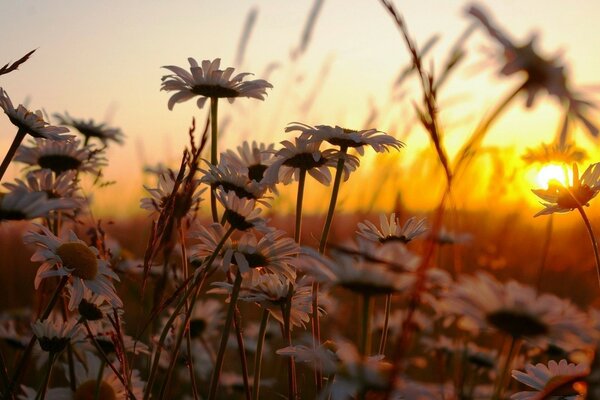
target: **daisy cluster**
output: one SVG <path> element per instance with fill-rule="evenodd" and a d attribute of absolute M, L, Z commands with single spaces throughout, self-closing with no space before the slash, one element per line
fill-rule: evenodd
<path fill-rule="evenodd" d="M 30 285 L 35 294 L 32 309 L 19 314 L 0 314 L 0 398 L 15 399 L 83 399 L 218 398 L 417 399 L 583 399 L 600 386 L 597 344 L 600 340 L 600 312 L 510 278 L 501 281 L 485 270 L 467 274 L 445 263 L 446 252 L 458 253 L 476 240 L 470 233 L 452 231 L 443 224 L 443 205 L 435 216 L 410 215 L 402 209 L 344 224 L 351 237 L 342 241 L 332 228 L 340 221 L 338 208 L 349 180 L 354 179 L 364 157 L 379 153 L 402 154 L 405 144 L 392 135 L 372 127 L 352 129 L 333 124 L 288 123 L 278 144 L 244 141 L 234 149 L 219 150 L 218 103 L 245 98 L 264 101 L 273 84 L 230 67 L 221 69 L 221 59 L 199 61 L 189 57 L 189 69 L 170 64 L 159 88 L 169 93 L 167 108 L 192 100 L 200 110 L 210 102 L 210 125 L 196 143 L 195 126 L 190 129 L 190 142 L 177 169 L 161 166 L 147 170 L 154 180 L 143 187 L 148 195 L 139 201 L 150 222 L 147 238 L 137 229 L 133 241 L 145 241 L 143 252 L 135 253 L 122 246 L 94 220 L 81 184 L 85 179 L 101 187 L 102 168 L 108 164 L 106 149 L 125 140 L 121 129 L 67 114 L 54 114 L 58 127 L 45 120 L 43 114 L 15 104 L 0 87 L 0 106 L 16 129 L 15 139 L 0 167 L 0 180 L 12 162 L 24 165 L 24 175 L 4 184 L 0 197 L 0 225 L 21 223 L 27 228 L 22 238 L 37 269 Z M 529 108 L 543 90 L 564 104 L 569 117 L 581 121 L 592 135 L 598 135 L 586 112 L 590 105 L 573 91 L 560 60 L 540 56 L 532 44 L 516 45 L 475 5 L 467 11 L 503 49 L 502 75 L 525 73 L 526 78 L 515 94 L 526 93 Z M 586 154 L 573 144 L 561 141 L 529 152 L 524 159 L 532 164 L 557 158 L 573 162 L 571 183 L 534 191 L 544 207 L 536 216 L 578 210 L 589 228 L 600 272 L 600 256 L 585 209 L 600 190 L 600 163 L 592 163 L 580 176 L 577 164 Z M 314 187 L 326 187 L 330 195 L 322 201 L 328 210 L 319 231 L 304 223 L 303 198 Z M 271 220 L 282 205 L 284 185 L 296 190 L 295 212 L 285 225 Z M 428 130 L 435 128 L 434 110 L 421 120 Z M 443 151 L 439 152 L 450 186 L 453 178 Z M 210 160 L 204 157 L 210 145 Z"/>

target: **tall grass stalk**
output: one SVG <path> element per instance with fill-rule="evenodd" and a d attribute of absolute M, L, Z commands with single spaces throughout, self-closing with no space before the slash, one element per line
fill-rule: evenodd
<path fill-rule="evenodd" d="M 4 175 L 16 152 L 27 133 L 26 129 L 19 128 L 12 143 L 5 156 L 0 166 L 0 182 Z"/>
<path fill-rule="evenodd" d="M 507 376 L 512 364 L 513 359 L 518 353 L 520 346 L 521 339 L 517 337 L 511 336 L 509 340 L 508 346 L 505 346 L 504 352 L 504 362 L 496 381 L 495 384 L 494 394 L 493 395 L 492 400 L 499 400 L 503 399 L 504 390 L 507 385 Z"/>
<path fill-rule="evenodd" d="M 262 313 L 261 321 L 260 325 L 259 332 L 257 339 L 257 345 L 255 354 L 254 375 L 252 390 L 252 400 L 259 400 L 260 382 L 260 378 L 262 366 L 262 357 L 264 342 L 270 314 L 269 310 L 265 308 Z"/>

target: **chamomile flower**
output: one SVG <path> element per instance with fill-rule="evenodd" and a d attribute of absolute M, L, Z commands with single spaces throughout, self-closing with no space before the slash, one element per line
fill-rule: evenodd
<path fill-rule="evenodd" d="M 32 167 L 42 169 L 46 168 L 52 170 L 56 175 L 72 170 L 89 173 L 93 175 L 98 175 L 101 168 L 107 165 L 106 159 L 95 149 L 89 146 L 80 147 L 81 143 L 76 137 L 71 139 L 62 141 L 56 141 L 44 139 L 35 139 L 32 143 L 33 147 L 21 146 L 17 151 L 14 160 L 27 164 Z"/>
<path fill-rule="evenodd" d="M 551 183 L 547 190 L 540 189 L 534 190 L 532 192 L 543 200 L 542 204 L 545 208 L 534 216 L 551 214 L 556 212 L 561 213 L 567 212 L 585 206 L 589 206 L 588 202 L 597 195 L 600 190 L 600 163 L 594 163 L 587 168 L 580 178 L 577 164 L 573 164 L 573 185 L 566 187 L 555 182 Z"/>
<path fill-rule="evenodd" d="M 496 330 L 516 338 L 525 338 L 532 346 L 546 348 L 549 343 L 553 343 L 563 348 L 572 350 L 583 347 L 583 343 L 592 342 L 593 332 L 586 314 L 569 302 L 550 294 L 538 294 L 535 289 L 521 284 L 515 281 L 510 281 L 504 284 L 499 282 L 489 274 L 480 273 L 475 276 L 462 276 L 458 284 L 452 287 L 442 303 L 450 312 L 458 317 L 459 326 L 474 333 L 484 330 Z"/>
<path fill-rule="evenodd" d="M 58 119 L 61 125 L 69 126 L 75 128 L 80 134 L 84 136 L 86 144 L 91 138 L 99 139 L 103 145 L 107 145 L 108 141 L 113 141 L 119 144 L 123 144 L 124 139 L 124 135 L 121 130 L 122 129 L 109 127 L 104 123 L 97 123 L 92 119 L 87 120 L 83 119 L 78 119 L 71 117 L 67 112 L 64 115 L 54 114 L 54 117 Z"/>
<path fill-rule="evenodd" d="M 152 212 L 152 214 L 158 214 L 166 207 L 167 201 L 172 194 L 176 183 L 176 178 L 175 173 L 169 169 L 159 175 L 158 186 L 154 188 L 143 186 L 151 196 L 140 200 L 140 207 Z M 173 212 L 176 218 L 193 217 L 200 208 L 201 196 L 205 189 L 199 187 L 200 183 L 200 179 L 193 179 L 191 182 L 191 194 L 184 190 L 184 185 L 179 185 L 178 190 L 175 195 Z"/>
<path fill-rule="evenodd" d="M 216 165 L 208 165 L 208 169 L 202 171 L 205 175 L 201 178 L 201 182 L 210 186 L 213 190 L 220 187 L 224 191 L 228 193 L 231 192 L 235 193 L 237 197 L 255 200 L 268 207 L 268 203 L 263 198 L 266 190 L 266 186 L 260 185 L 256 182 L 249 179 L 247 174 L 243 174 L 244 170 L 230 164 L 222 158 L 220 163 Z"/>
<path fill-rule="evenodd" d="M 331 173 L 329 168 L 336 166 L 338 152 L 332 149 L 321 151 L 320 149 L 321 142 L 315 142 L 309 143 L 306 139 L 295 138 L 293 143 L 289 141 L 282 141 L 283 148 L 277 151 L 275 154 L 274 160 L 265 172 L 265 179 L 269 182 L 275 183 L 280 182 L 286 185 L 298 180 L 301 171 L 305 171 L 321 184 L 328 186 L 331 180 Z M 349 156 L 344 164 L 344 178 L 347 179 L 352 171 L 357 168 L 359 162 L 357 158 L 353 156 Z"/>
<path fill-rule="evenodd" d="M 243 171 L 249 180 L 260 184 L 264 184 L 265 171 L 274 162 L 274 144 L 267 145 L 262 143 L 244 141 L 241 146 L 237 146 L 237 153 L 230 149 L 221 154 L 221 161 L 226 163 L 239 171 Z"/>
<path fill-rule="evenodd" d="M 57 141 L 65 140 L 70 136 L 60 135 L 70 131 L 66 128 L 53 126 L 44 120 L 42 114 L 39 110 L 34 113 L 28 110 L 21 104 L 15 109 L 7 93 L 0 87 L 0 106 L 8 117 L 13 125 L 23 130 L 34 138 L 45 138 Z"/>
<path fill-rule="evenodd" d="M 196 339 L 209 340 L 219 336 L 220 328 L 224 321 L 225 314 L 223 310 L 222 303 L 214 299 L 208 299 L 203 301 L 201 300 L 197 301 L 193 309 L 189 324 L 190 335 L 192 339 Z"/>
<path fill-rule="evenodd" d="M 45 192 L 30 192 L 22 188 L 17 188 L 8 193 L 0 193 L 0 221 L 19 220 L 29 220 L 41 217 L 46 217 L 50 211 L 59 210 L 67 210 L 72 208 L 74 203 L 69 199 L 49 199 Z"/>
<path fill-rule="evenodd" d="M 42 279 L 54 276 L 68 276 L 73 287 L 69 301 L 69 309 L 73 309 L 80 304 L 86 289 L 103 296 L 115 307 L 121 308 L 123 304 L 116 292 L 112 279 L 119 281 L 118 275 L 109 268 L 106 261 L 100 258 L 98 250 L 94 247 L 89 246 L 71 231 L 66 239 L 62 239 L 56 236 L 45 227 L 38 225 L 42 233 L 29 232 L 24 237 L 24 242 L 28 244 L 34 244 L 40 247 L 31 258 L 32 261 L 41 262 L 35 278 L 35 289 L 39 287 Z"/>
<path fill-rule="evenodd" d="M 382 243 L 397 241 L 406 244 L 427 230 L 425 219 L 417 219 L 414 217 L 409 218 L 404 225 L 400 224 L 394 213 L 392 213 L 388 220 L 384 214 L 380 214 L 380 230 L 371 221 L 366 221 L 358 224 L 359 231 L 357 233 L 361 236 L 370 241 Z"/>
<path fill-rule="evenodd" d="M 531 364 L 526 365 L 525 372 L 514 370 L 512 372 L 512 377 L 516 380 L 534 389 L 533 391 L 523 391 L 516 393 L 511 396 L 511 400 L 533 400 L 539 398 L 540 393 L 554 384 L 561 378 L 566 379 L 570 377 L 580 377 L 583 379 L 587 374 L 589 370 L 588 366 L 584 364 L 577 364 L 569 363 L 564 358 L 558 362 L 550 360 L 547 365 L 540 363 L 535 365 Z M 551 399 L 574 400 L 583 400 L 585 396 L 573 389 L 566 392 L 563 390 L 555 396 L 549 397 Z"/>
<path fill-rule="evenodd" d="M 382 152 L 387 151 L 391 148 L 398 150 L 405 145 L 393 137 L 376 129 L 356 130 L 348 129 L 337 126 L 320 125 L 312 126 L 297 122 L 289 124 L 286 128 L 286 132 L 295 131 L 301 132 L 301 137 L 309 139 L 309 141 L 324 141 L 344 149 L 354 148 L 361 156 L 364 155 L 364 148 L 368 146 L 377 152 Z"/>
<path fill-rule="evenodd" d="M 584 160 L 587 156 L 586 151 L 572 143 L 555 143 L 549 144 L 541 143 L 538 147 L 532 148 L 528 148 L 522 158 L 526 163 L 531 164 L 536 163 L 545 164 L 556 163 L 569 165 L 573 163 L 578 163 Z"/>
<path fill-rule="evenodd" d="M 161 90 L 174 91 L 168 103 L 168 107 L 171 111 L 175 104 L 186 101 L 198 95 L 197 106 L 201 109 L 208 98 L 227 98 L 231 104 L 237 97 L 244 97 L 264 100 L 266 96 L 266 89 L 273 87 L 270 83 L 262 79 L 254 80 L 244 80 L 250 73 L 240 73 L 234 76 L 234 68 L 230 67 L 220 71 L 220 59 L 202 61 L 200 66 L 194 58 L 187 58 L 190 65 L 190 72 L 178 66 L 168 66 L 162 67 L 173 73 L 162 77 Z"/>
<path fill-rule="evenodd" d="M 43 321 L 38 320 L 32 324 L 32 330 L 34 334 L 38 339 L 40 346 L 43 351 L 50 352 L 57 354 L 64 350 L 69 343 L 80 333 L 80 326 L 74 318 L 66 321 L 56 318 L 48 318 Z"/>
<path fill-rule="evenodd" d="M 234 229 L 241 231 L 245 231 L 253 228 L 266 233 L 270 232 L 272 229 L 267 226 L 265 220 L 259 216 L 262 210 L 256 207 L 256 201 L 252 199 L 240 198 L 233 192 L 226 192 L 219 188 L 216 195 L 217 199 L 225 209 L 223 216 L 223 220 L 230 224 Z"/>

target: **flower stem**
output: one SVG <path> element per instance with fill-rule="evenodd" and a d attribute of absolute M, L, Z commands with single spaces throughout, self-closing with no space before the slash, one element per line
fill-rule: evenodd
<path fill-rule="evenodd" d="M 270 314 L 269 310 L 265 308 L 263 311 L 257 341 L 257 346 L 255 355 L 254 376 L 253 387 L 252 400 L 259 400 L 260 379 L 262 364 L 262 355 L 264 342 Z"/>
<path fill-rule="evenodd" d="M 1 181 L 18 148 L 23 140 L 27 133 L 23 128 L 19 128 L 11 145 L 4 158 L 0 167 L 0 181 Z"/>
<path fill-rule="evenodd" d="M 2 385 L 2 390 L 4 390 L 8 388 L 9 384 L 9 378 L 4 357 L 1 351 L 0 352 L 0 377 Z"/>
<path fill-rule="evenodd" d="M 362 312 L 363 310 L 362 320 L 362 330 L 361 343 L 360 347 L 361 353 L 364 357 L 368 357 L 370 355 L 371 347 L 371 313 L 373 298 L 368 294 L 363 294 L 363 305 Z"/>
<path fill-rule="evenodd" d="M 217 143 L 218 141 L 217 137 L 218 135 L 218 98 L 214 97 L 211 97 L 211 140 L 211 165 L 217 165 L 218 161 Z M 217 209 L 215 188 L 211 188 L 211 210 L 213 221 L 215 223 L 219 221 Z"/>
<path fill-rule="evenodd" d="M 297 200 L 296 204 L 295 225 L 295 231 L 294 238 L 296 243 L 300 244 L 301 231 L 302 217 L 302 212 L 304 192 L 305 181 L 306 175 L 306 169 L 300 169 L 298 185 Z"/>
<path fill-rule="evenodd" d="M 546 263 L 549 252 L 552 233 L 553 225 L 553 217 L 552 213 L 549 217 L 546 228 L 546 233 L 542 249 L 542 257 L 541 257 L 536 287 L 537 291 L 539 292 L 541 285 Z"/>
<path fill-rule="evenodd" d="M 392 294 L 387 294 L 385 298 L 384 324 L 380 340 L 378 354 L 382 355 L 385 353 L 385 349 L 387 342 L 388 331 L 389 325 L 389 321 L 391 310 Z"/>
<path fill-rule="evenodd" d="M 214 400 L 216 397 L 216 393 L 219 383 L 219 381 L 229 334 L 233 320 L 235 308 L 240 290 L 242 281 L 242 277 L 239 269 L 236 273 L 236 277 L 232 289 L 229 306 L 224 327 L 222 333 L 220 345 L 215 365 L 212 376 L 208 398 L 210 400 Z"/>
<path fill-rule="evenodd" d="M 173 311 L 162 331 L 156 348 L 156 352 L 146 386 L 146 390 L 144 396 L 144 400 L 148 400 L 150 396 L 155 378 L 158 370 L 160 357 L 162 352 L 165 340 L 175 320 L 178 316 L 180 311 L 187 301 L 187 298 L 190 292 L 186 292 Z M 209 269 L 227 240 L 236 228 L 231 227 L 220 240 L 212 254 L 204 266 L 204 268 Z M 207 274 L 199 274 L 190 286 L 190 290 L 198 286 L 201 287 Z M 194 307 L 190 307 L 191 310 Z"/>
<path fill-rule="evenodd" d="M 595 258 L 597 277 L 600 286 L 600 256 L 597 242 L 590 222 L 582 206 L 578 206 L 578 209 L 586 227 L 592 244 Z"/>
<path fill-rule="evenodd" d="M 12 398 L 13 392 L 20 382 L 28 366 L 29 360 L 38 337 L 34 333 L 26 348 L 24 351 L 10 383 L 3 398 Z M 43 321 L 48 318 L 51 312 L 59 298 L 62 291 L 68 281 L 69 276 L 63 276 L 60 281 L 44 311 L 38 320 Z"/>
<path fill-rule="evenodd" d="M 55 356 L 54 352 L 51 351 L 47 354 L 49 354 L 48 363 L 46 374 L 43 381 L 42 386 L 38 392 L 36 397 L 35 400 L 41 399 L 44 400 L 46 397 L 47 390 L 51 375 L 54 362 L 56 357 Z"/>
<path fill-rule="evenodd" d="M 234 311 L 233 325 L 235 333 L 238 346 L 238 350 L 241 364 L 242 376 L 244 387 L 244 392 L 247 400 L 251 400 L 251 392 L 249 384 L 249 376 L 247 364 L 247 359 L 246 354 L 241 327 L 241 319 L 239 309 L 236 304 Z"/>
<path fill-rule="evenodd" d="M 493 400 L 498 400 L 502 399 L 503 394 L 505 387 L 505 383 L 507 375 L 512 365 L 512 361 L 517 353 L 519 342 L 519 338 L 511 336 L 509 345 L 504 364 L 500 374 L 497 379 L 496 386 L 494 393 Z"/>

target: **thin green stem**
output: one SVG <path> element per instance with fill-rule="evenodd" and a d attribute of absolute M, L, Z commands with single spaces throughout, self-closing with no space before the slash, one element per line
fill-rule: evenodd
<path fill-rule="evenodd" d="M 540 264 L 538 274 L 536 285 L 536 289 L 539 291 L 540 290 L 543 276 L 547 259 L 549 253 L 552 234 L 553 226 L 553 215 L 550 215 L 548 221 L 547 221 L 545 237 L 542 249 L 542 255 L 540 260 Z"/>
<path fill-rule="evenodd" d="M 261 371 L 262 365 L 262 355 L 267 326 L 270 314 L 269 310 L 265 308 L 263 311 L 260 325 L 259 332 L 257 339 L 257 346 L 255 355 L 254 376 L 253 385 L 252 400 L 259 400 L 260 380 Z"/>
<path fill-rule="evenodd" d="M 96 387 L 94 393 L 94 400 L 101 400 L 99 396 L 100 396 L 100 391 L 101 385 L 103 381 L 104 370 L 106 366 L 106 364 L 105 360 L 101 360 L 101 362 L 100 366 L 98 370 L 96 381 Z"/>
<path fill-rule="evenodd" d="M 189 291 L 182 297 L 169 318 L 162 331 L 156 349 L 156 351 L 148 379 L 144 396 L 144 400 L 148 400 L 150 396 L 155 378 L 158 370 L 160 357 L 164 346 L 164 342 L 175 320 L 178 316 L 180 311 L 186 303 L 189 293 Z M 230 227 L 218 244 L 210 257 L 203 267 L 208 270 L 212 265 L 218 254 L 227 240 L 236 228 Z M 199 274 L 188 289 L 191 290 L 204 282 L 207 274 Z"/>
<path fill-rule="evenodd" d="M 54 352 L 51 351 L 47 354 L 49 355 L 48 362 L 47 370 L 41 387 L 36 396 L 36 400 L 40 399 L 44 400 L 46 396 L 47 390 L 51 375 L 54 362 L 56 357 L 55 356 Z"/>
<path fill-rule="evenodd" d="M 387 342 L 388 333 L 389 325 L 389 320 L 391 311 L 392 295 L 388 293 L 385 298 L 384 322 L 383 329 L 381 335 L 378 352 L 379 355 L 384 354 Z"/>
<path fill-rule="evenodd" d="M 241 272 L 240 274 L 239 269 L 236 273 L 236 277 L 233 284 L 227 315 L 221 338 L 220 345 L 214 369 L 212 374 L 210 388 L 208 398 L 210 400 L 214 400 L 216 397 L 216 392 L 219 385 L 219 381 L 229 334 L 233 320 L 235 308 L 241 287 L 242 279 Z"/>
<path fill-rule="evenodd" d="M 244 392 L 247 400 L 251 400 L 251 392 L 249 382 L 249 376 L 247 359 L 245 349 L 241 327 L 241 319 L 239 309 L 236 304 L 234 312 L 233 326 L 235 333 L 238 346 L 238 351 L 240 359 L 241 364 L 242 376 L 244 388 Z"/>
<path fill-rule="evenodd" d="M 371 350 L 371 314 L 373 299 L 369 294 L 364 294 L 362 297 L 363 301 L 363 305 L 362 309 L 363 313 L 362 318 L 362 330 L 361 343 L 360 347 L 361 353 L 364 357 L 369 357 Z"/>
<path fill-rule="evenodd" d="M 297 199 L 296 205 L 295 224 L 295 231 L 294 238 L 296 243 L 300 244 L 301 233 L 302 217 L 302 212 L 304 192 L 306 173 L 306 169 L 300 169 L 298 184 Z"/>
<path fill-rule="evenodd" d="M 10 383 L 6 391 L 4 398 L 12 398 L 15 388 L 19 387 L 19 384 L 28 366 L 31 355 L 37 339 L 35 333 L 30 340 L 21 358 Z M 43 321 L 48 318 L 60 296 L 61 293 L 68 281 L 69 276 L 63 276 L 55 290 L 48 304 L 38 320 Z"/>
<path fill-rule="evenodd" d="M 218 98 L 212 96 L 210 100 L 211 108 L 211 118 L 210 122 L 211 128 L 211 165 L 218 165 L 218 152 L 217 148 L 218 138 Z M 218 222 L 219 218 L 217 208 L 215 188 L 211 188 L 211 210 L 213 222 Z"/>
<path fill-rule="evenodd" d="M 12 143 L 5 156 L 0 166 L 0 182 L 4 175 L 16 152 L 27 133 L 26 129 L 19 128 Z"/>
<path fill-rule="evenodd" d="M 494 393 L 493 400 L 498 400 L 502 399 L 503 393 L 505 388 L 506 378 L 510 369 L 512 365 L 512 361 L 517 352 L 519 345 L 520 339 L 513 336 L 511 336 L 509 345 L 504 364 L 500 374 L 497 379 L 496 386 Z"/>
<path fill-rule="evenodd" d="M 578 206 L 578 210 L 583 220 L 588 232 L 590 239 L 592 243 L 595 259 L 596 265 L 596 269 L 599 286 L 600 286 L 600 256 L 597 242 L 590 222 L 582 206 Z"/>
<path fill-rule="evenodd" d="M 291 326 L 290 322 L 291 318 L 291 301 L 293 294 L 293 285 L 290 283 L 288 288 L 287 299 L 281 306 L 282 315 L 284 320 L 283 329 L 283 339 L 287 342 L 288 346 L 292 346 Z M 287 357 L 288 367 L 288 399 L 298 399 L 298 393 L 296 377 L 295 361 L 293 357 Z"/>

